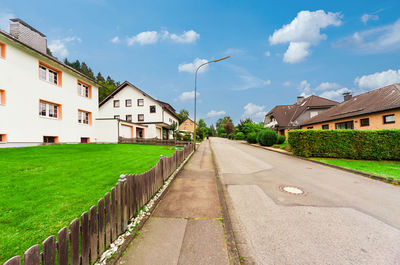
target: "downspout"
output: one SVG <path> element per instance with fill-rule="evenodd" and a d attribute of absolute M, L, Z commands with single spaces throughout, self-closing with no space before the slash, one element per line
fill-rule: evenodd
<path fill-rule="evenodd" d="M 118 135 L 118 142 L 119 144 L 120 130 L 120 119 L 118 119 L 117 127 Z"/>

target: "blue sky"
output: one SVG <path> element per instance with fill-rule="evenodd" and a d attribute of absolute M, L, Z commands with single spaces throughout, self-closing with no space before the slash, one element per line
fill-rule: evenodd
<path fill-rule="evenodd" d="M 228 115 L 236 122 L 248 116 L 259 122 L 274 105 L 295 103 L 297 95 L 321 95 L 341 102 L 343 92 L 350 91 L 355 94 L 400 81 L 400 1 L 322 1 L 281 1 L 125 1 L 91 0 L 69 1 L 31 1 L 2 0 L 0 4 L 0 28 L 8 30 L 8 18 L 20 17 L 47 36 L 49 45 L 58 58 L 78 59 L 87 62 L 96 71 L 120 81 L 128 80 L 156 98 L 171 103 L 178 111 L 184 107 L 193 113 L 194 77 L 193 66 L 200 62 L 230 55 L 231 59 L 209 65 L 198 77 L 198 117 L 204 118 L 208 124 L 213 123 L 220 117 Z"/>

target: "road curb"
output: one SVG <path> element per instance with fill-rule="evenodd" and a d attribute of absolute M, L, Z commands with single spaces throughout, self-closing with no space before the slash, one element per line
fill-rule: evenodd
<path fill-rule="evenodd" d="M 216 163 L 215 158 L 214 152 L 211 146 L 211 143 L 209 142 L 211 153 L 214 169 L 217 186 L 217 190 L 222 212 L 224 228 L 226 239 L 229 261 L 231 265 L 241 264 L 239 258 L 239 253 L 237 248 L 235 239 L 233 231 L 232 224 L 227 205 L 226 198 L 227 191 L 221 181 Z"/>
<path fill-rule="evenodd" d="M 150 214 L 143 218 L 141 222 L 138 225 L 132 232 L 131 236 L 126 237 L 124 242 L 118 249 L 117 253 L 108 261 L 107 261 L 106 265 L 113 265 L 117 264 L 117 263 L 124 254 L 125 251 L 131 242 L 135 239 L 136 235 L 136 232 L 140 231 L 145 224 L 152 215 L 159 203 L 165 196 L 168 192 L 169 189 L 175 180 L 178 173 L 179 174 L 180 173 L 184 166 L 188 163 L 195 152 L 196 151 L 192 151 L 192 153 L 188 156 L 174 173 L 173 173 L 175 176 L 165 190 L 158 199 L 154 202 L 154 206 L 150 209 Z"/>
<path fill-rule="evenodd" d="M 361 171 L 346 168 L 335 165 L 330 164 L 320 161 L 318 161 L 303 157 L 295 155 L 291 153 L 282 152 L 277 150 L 273 150 L 272 148 L 265 148 L 261 146 L 252 144 L 244 143 L 245 144 L 249 145 L 269 151 L 275 152 L 281 154 L 297 158 L 303 160 L 309 161 L 315 163 L 327 166 L 344 171 L 345 171 L 363 176 L 369 178 L 376 180 L 383 181 L 383 182 L 395 185 L 400 185 L 400 180 L 390 179 L 384 177 L 366 173 Z"/>

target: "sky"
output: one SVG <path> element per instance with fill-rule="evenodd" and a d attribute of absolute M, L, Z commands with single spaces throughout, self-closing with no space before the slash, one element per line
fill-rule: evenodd
<path fill-rule="evenodd" d="M 313 94 L 339 101 L 343 100 L 342 93 L 347 92 L 358 94 L 400 81 L 400 1 L 381 0 L 377 1 L 252 1 L 205 0 L 201 1 L 163 1 L 159 0 L 147 1 L 98 0 L 41 1 L 40 5 L 35 1 L 1 0 L 0 5 L 0 28 L 8 31 L 9 18 L 20 18 L 47 36 L 48 46 L 57 58 L 84 61 L 95 71 L 121 82 L 127 80 L 157 99 L 168 102 L 178 111 L 184 108 L 193 116 L 194 86 L 194 70 L 199 64 L 230 55 L 229 59 L 207 65 L 199 70 L 197 88 L 198 97 L 197 118 L 204 118 L 207 124 L 215 123 L 218 118 L 229 115 L 235 123 L 249 117 L 256 121 L 262 121 L 266 113 L 276 105 L 294 104 L 299 95 L 307 96 Z"/>

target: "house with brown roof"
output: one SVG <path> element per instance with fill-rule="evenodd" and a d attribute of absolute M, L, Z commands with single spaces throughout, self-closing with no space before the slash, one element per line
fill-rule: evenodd
<path fill-rule="evenodd" d="M 286 105 L 280 105 L 276 106 L 266 114 L 264 121 L 264 127 L 273 129 L 277 131 L 280 135 L 288 135 L 288 130 L 295 129 L 301 129 L 300 125 L 310 119 L 322 113 L 330 108 L 339 104 L 338 102 L 317 96 L 313 95 L 305 98 L 302 96 L 298 96 L 296 104 Z"/>
<path fill-rule="evenodd" d="M 186 120 L 179 125 L 179 130 L 191 134 L 193 133 L 195 129 L 195 125 L 194 121 L 189 118 L 186 119 Z M 198 128 L 198 125 L 196 125 L 196 128 Z"/>
<path fill-rule="evenodd" d="M 314 117 L 301 123 L 301 128 L 316 129 L 389 129 L 400 128 L 400 84 L 394 84 L 374 90 L 353 97 L 348 93 L 344 94 L 345 98 L 345 101 Z"/>

